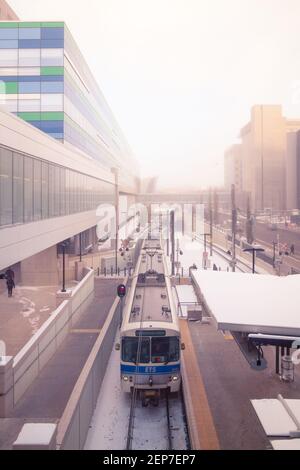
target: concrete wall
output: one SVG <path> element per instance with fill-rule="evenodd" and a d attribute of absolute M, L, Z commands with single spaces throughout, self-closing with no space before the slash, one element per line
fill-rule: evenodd
<path fill-rule="evenodd" d="M 57 248 L 55 244 L 54 246 L 47 249 L 33 256 L 28 258 L 21 262 L 21 280 L 24 285 L 58 285 L 59 281 L 58 265 L 57 252 Z"/>
<path fill-rule="evenodd" d="M 57 441 L 57 450 L 78 450 L 83 448 L 85 443 L 90 424 L 96 404 L 111 352 L 114 343 L 115 337 L 120 321 L 120 309 L 119 307 L 120 299 L 116 298 L 110 310 L 109 314 L 102 330 L 90 354 L 79 378 L 74 388 L 71 396 L 58 426 Z"/>
<path fill-rule="evenodd" d="M 11 365 L 13 376 L 13 381 L 12 386 L 3 393 L 0 386 L 0 417 L 4 417 L 8 416 L 12 409 L 23 395 L 49 360 L 54 354 L 66 337 L 69 331 L 77 321 L 85 310 L 92 298 L 94 290 L 94 273 L 90 270 L 85 270 L 85 277 L 76 287 L 72 292 L 70 298 L 64 301 L 54 312 L 51 316 L 15 357 Z M 11 370 L 6 367 L 6 372 L 7 376 L 11 374 Z"/>

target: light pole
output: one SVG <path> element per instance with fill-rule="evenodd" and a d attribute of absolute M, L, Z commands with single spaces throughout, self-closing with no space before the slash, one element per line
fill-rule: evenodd
<path fill-rule="evenodd" d="M 65 252 L 66 248 L 69 244 L 69 242 L 67 241 L 63 241 L 65 242 L 60 243 L 60 247 L 62 248 L 63 260 L 63 272 L 62 287 L 61 292 L 66 292 L 65 281 Z"/>
<path fill-rule="evenodd" d="M 210 238 L 211 234 L 212 233 L 205 233 L 203 234 L 204 240 L 204 252 L 206 252 L 207 243 L 206 238 L 208 235 Z"/>
<path fill-rule="evenodd" d="M 273 243 L 273 268 L 275 268 L 276 256 L 276 243 L 275 241 L 271 242 Z"/>
<path fill-rule="evenodd" d="M 179 239 L 177 239 L 176 256 L 177 254 L 176 259 L 176 264 L 177 264 L 176 269 L 176 273 L 178 276 L 179 270 L 179 255 L 183 256 L 183 251 L 180 249 L 179 244 Z"/>
<path fill-rule="evenodd" d="M 258 252 L 262 252 L 266 251 L 262 248 L 258 247 L 250 247 L 252 248 L 247 248 L 242 251 L 247 252 L 252 252 L 252 273 L 255 274 L 255 253 Z"/>
<path fill-rule="evenodd" d="M 172 272 L 171 270 L 172 276 L 175 276 L 175 213 L 173 209 L 170 213 L 170 221 L 171 237 L 172 260 Z"/>
<path fill-rule="evenodd" d="M 80 262 L 82 262 L 82 233 L 80 233 L 79 236 L 80 252 Z"/>
<path fill-rule="evenodd" d="M 236 185 L 232 184 L 231 189 L 231 195 L 232 215 L 232 271 L 235 272 L 236 258 L 236 233 L 237 217 L 237 213 L 235 197 L 235 186 Z"/>

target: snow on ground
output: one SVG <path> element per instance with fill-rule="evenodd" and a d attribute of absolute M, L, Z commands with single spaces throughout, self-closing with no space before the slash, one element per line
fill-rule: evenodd
<path fill-rule="evenodd" d="M 202 261 L 204 249 L 204 245 L 201 241 L 195 240 L 191 240 L 191 238 L 186 236 L 182 237 L 182 235 L 179 239 L 179 249 L 183 251 L 183 255 L 178 255 L 178 260 L 181 264 L 184 269 L 184 274 L 187 275 L 190 266 L 196 264 L 197 268 L 203 270 Z M 210 266 L 209 270 L 213 268 L 213 264 L 216 264 L 217 270 L 227 271 L 227 270 L 231 271 L 230 262 L 228 261 L 222 256 L 215 251 L 213 251 L 213 255 L 208 257 L 210 261 Z M 209 253 L 209 244 L 207 243 L 206 251 Z M 243 272 L 242 271 L 237 265 L 237 271 Z M 176 255 L 176 261 L 177 259 L 177 253 Z M 165 248 L 165 253 L 166 251 L 166 245 Z M 181 274 L 181 269 L 179 271 Z"/>
<path fill-rule="evenodd" d="M 128 427 L 130 404 L 130 395 L 122 392 L 120 385 L 120 352 L 113 348 L 103 381 L 95 410 L 93 416 L 84 449 L 87 450 L 120 450 L 125 449 Z M 119 341 L 119 334 L 118 332 L 115 343 Z"/>

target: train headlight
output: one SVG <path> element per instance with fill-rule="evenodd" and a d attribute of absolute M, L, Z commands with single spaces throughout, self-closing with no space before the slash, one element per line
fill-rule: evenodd
<path fill-rule="evenodd" d="M 129 379 L 128 376 L 124 375 L 123 378 L 123 379 L 126 383 Z"/>
<path fill-rule="evenodd" d="M 172 381 L 174 381 L 174 382 L 179 380 L 179 377 L 177 375 L 173 375 L 175 376 L 172 376 Z"/>

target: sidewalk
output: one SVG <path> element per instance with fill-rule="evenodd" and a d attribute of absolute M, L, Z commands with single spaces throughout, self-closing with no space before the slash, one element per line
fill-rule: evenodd
<path fill-rule="evenodd" d="M 23 286 L 17 285 L 13 292 L 13 297 L 9 299 L 6 291 L 0 294 L 0 340 L 4 341 L 6 345 L 6 355 L 15 356 L 27 342 L 39 329 L 57 307 L 56 294 L 60 287 L 58 286 Z M 68 288 L 77 284 L 74 282 L 69 282 Z"/>

